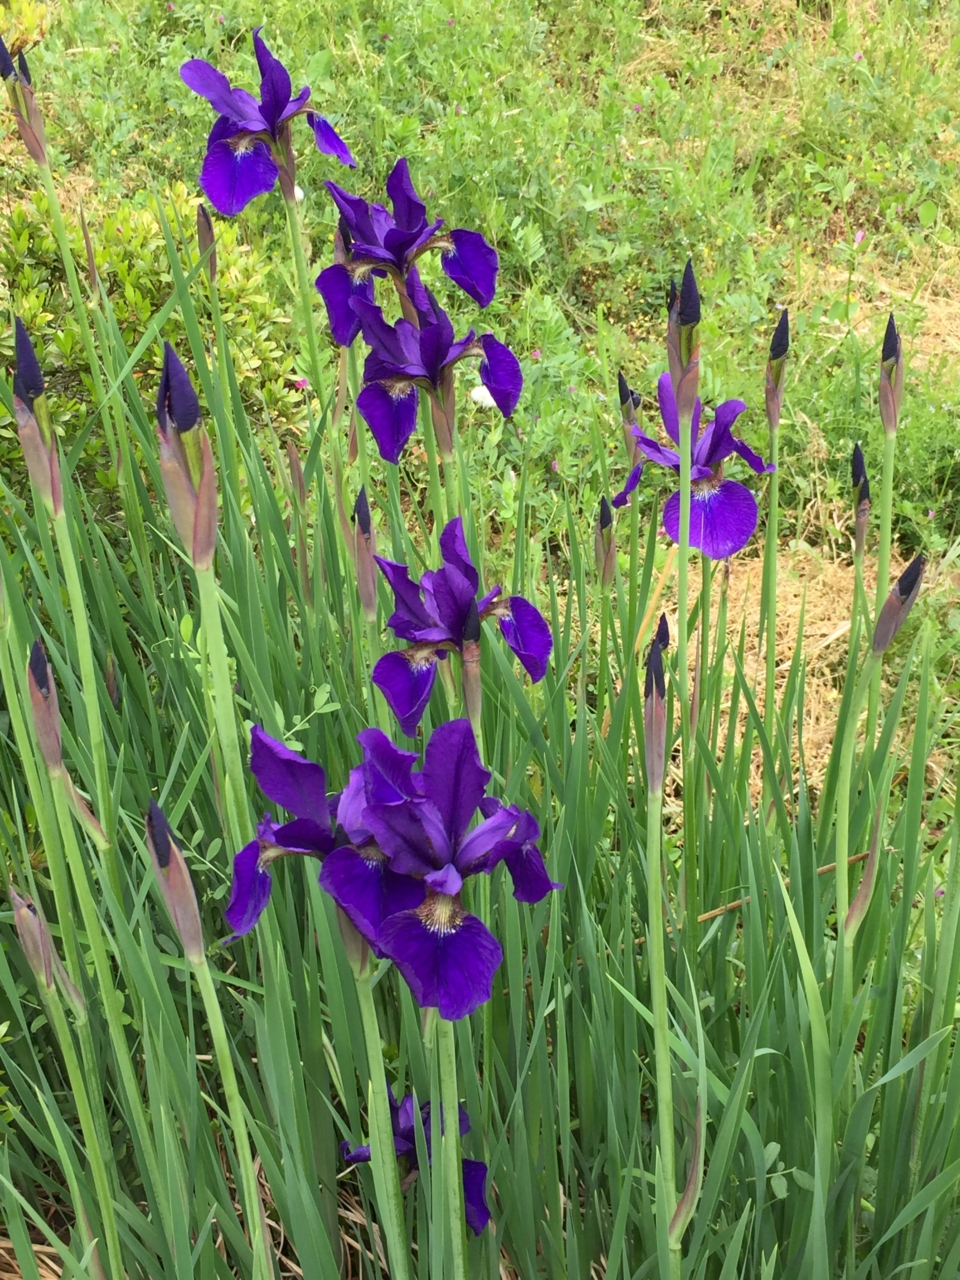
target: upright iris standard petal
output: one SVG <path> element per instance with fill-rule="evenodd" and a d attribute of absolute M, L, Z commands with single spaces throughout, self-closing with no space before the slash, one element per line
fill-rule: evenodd
<path fill-rule="evenodd" d="M 418 910 L 398 913 L 385 922 L 378 939 L 381 949 L 394 963 L 410 987 L 421 1008 L 436 1007 L 441 1017 L 453 1021 L 467 1016 L 491 997 L 494 974 L 502 961 L 502 950 L 498 942 L 478 918 L 463 913 L 456 900 L 442 895 L 430 895 Z"/>
<path fill-rule="evenodd" d="M 250 766 L 262 791 L 272 800 L 299 818 L 306 818 L 330 829 L 330 812 L 326 794 L 325 770 L 319 765 L 306 759 L 266 733 L 258 724 L 251 730 L 251 753 Z"/>
<path fill-rule="evenodd" d="M 415 646 L 405 651 L 389 653 L 379 659 L 373 670 L 372 680 L 382 692 L 391 710 L 399 722 L 402 731 L 409 737 L 414 737 L 430 698 L 436 675 L 437 651 L 426 646 Z"/>
<path fill-rule="evenodd" d="M 635 491 L 639 484 L 643 470 L 643 463 L 639 463 L 632 469 L 622 490 L 615 495 L 612 500 L 612 506 L 617 509 L 623 508 L 626 504 L 630 495 Z"/>
<path fill-rule="evenodd" d="M 495 294 L 499 260 L 496 252 L 480 233 L 457 229 L 442 238 L 452 246 L 442 252 L 441 265 L 445 274 L 483 308 L 489 305 Z"/>
<path fill-rule="evenodd" d="M 479 587 L 479 576 L 470 556 L 465 537 L 462 518 L 458 516 L 447 523 L 440 536 L 439 545 L 444 565 L 453 566 L 470 583 L 475 593 Z"/>
<path fill-rule="evenodd" d="M 349 347 L 361 330 L 360 318 L 350 304 L 353 297 L 372 304 L 374 297 L 374 286 L 372 278 L 358 279 L 342 264 L 334 264 L 321 272 L 316 279 L 316 287 L 324 301 L 334 341 L 339 345 Z"/>
<path fill-rule="evenodd" d="M 509 598 L 509 612 L 503 613 L 501 605 L 497 611 L 500 628 L 505 640 L 535 683 L 541 680 L 546 673 L 548 660 L 553 646 L 552 634 L 548 625 L 538 609 L 523 597 L 514 596 Z"/>
<path fill-rule="evenodd" d="M 735 554 L 747 545 L 757 525 L 758 511 L 756 500 L 749 489 L 734 481 L 724 480 L 715 487 L 706 483 L 702 491 L 694 490 L 691 503 L 690 544 L 712 559 L 723 559 Z M 680 495 L 678 490 L 668 500 L 664 507 L 663 522 L 668 535 L 675 541 L 679 540 Z"/>
<path fill-rule="evenodd" d="M 509 417 L 514 411 L 519 401 L 523 385 L 522 371 L 516 356 L 489 332 L 479 338 L 484 354 L 480 366 L 480 379 L 487 388 L 504 417 Z"/>
<path fill-rule="evenodd" d="M 218 211 L 228 216 L 234 216 L 259 195 L 269 193 L 276 183 L 279 171 L 268 145 L 222 117 L 214 126 L 208 140 L 208 148 L 200 174 L 200 185 L 206 196 Z"/>
<path fill-rule="evenodd" d="M 357 163 L 347 145 L 325 117 L 310 111 L 307 115 L 307 122 L 312 129 L 318 150 L 322 153 L 338 160 L 345 166 L 355 168 Z"/>
<path fill-rule="evenodd" d="M 207 100 L 222 117 L 251 132 L 264 131 L 266 126 L 258 101 L 248 91 L 232 87 L 227 77 L 203 59 L 192 59 L 182 65 L 180 72 L 181 78 L 188 87 Z"/>
<path fill-rule="evenodd" d="M 418 408 L 418 395 L 416 387 L 411 384 L 392 390 L 377 382 L 371 382 L 364 387 L 357 398 L 357 408 L 370 428 L 383 459 L 396 465 L 408 440 L 416 427 Z"/>
<path fill-rule="evenodd" d="M 425 796 L 433 802 L 441 817 L 450 844 L 454 849 L 459 846 L 485 794 L 491 775 L 482 765 L 472 727 L 467 719 L 459 719 L 439 725 L 434 731 L 426 748 L 422 778 Z"/>

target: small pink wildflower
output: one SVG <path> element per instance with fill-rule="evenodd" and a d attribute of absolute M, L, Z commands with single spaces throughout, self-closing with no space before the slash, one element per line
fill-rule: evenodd
<path fill-rule="evenodd" d="M 456 19 L 451 17 L 446 20 L 448 26 L 454 26 Z"/>
<path fill-rule="evenodd" d="M 854 239 L 854 244 L 858 245 L 864 240 L 865 236 L 865 231 L 862 229 L 858 229 L 855 234 Z"/>
<path fill-rule="evenodd" d="M 539 360 L 541 357 L 541 352 L 539 348 L 535 348 L 531 353 L 531 359 L 535 360 Z"/>
<path fill-rule="evenodd" d="M 559 472 L 559 466 L 558 462 L 555 458 L 551 463 L 551 467 L 554 472 L 557 473 Z"/>
<path fill-rule="evenodd" d="M 863 53 L 858 51 L 854 55 L 854 61 L 861 61 L 863 58 Z"/>
<path fill-rule="evenodd" d="M 633 103 L 632 110 L 635 114 L 639 114 L 642 110 L 642 104 L 638 103 Z"/>
<path fill-rule="evenodd" d="M 294 385 L 297 389 L 302 390 L 309 386 L 309 380 L 304 377 L 302 378 L 296 379 Z"/>

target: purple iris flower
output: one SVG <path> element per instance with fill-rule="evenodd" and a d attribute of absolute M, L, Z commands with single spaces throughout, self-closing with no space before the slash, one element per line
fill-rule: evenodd
<path fill-rule="evenodd" d="M 419 1170 L 416 1142 L 416 1127 L 413 1095 L 406 1095 L 398 1104 L 392 1090 L 388 1088 L 396 1156 L 405 1166 L 404 1188 L 412 1183 Z M 462 1170 L 466 1221 L 476 1235 L 480 1235 L 490 1220 L 491 1216 L 486 1199 L 487 1165 L 481 1161 L 462 1159 Z M 343 1158 L 349 1165 L 371 1161 L 371 1148 L 367 1144 L 351 1149 L 349 1142 L 341 1142 L 340 1147 Z M 432 1164 L 430 1112 L 432 1105 L 426 1101 L 419 1109 L 429 1159 Z M 459 1108 L 460 1137 L 470 1133 L 470 1120 L 462 1104 Z"/>
<path fill-rule="evenodd" d="M 697 398 L 692 415 L 692 488 L 690 544 L 712 559 L 723 559 L 743 549 L 756 528 L 758 514 L 757 503 L 751 491 L 743 485 L 723 478 L 723 461 L 736 452 L 758 475 L 775 471 L 774 464 L 767 464 L 740 439 L 732 435 L 731 427 L 747 406 L 741 400 L 730 400 L 718 405 L 713 421 L 700 433 L 701 401 Z M 658 401 L 665 431 L 675 445 L 679 445 L 679 419 L 670 374 L 663 374 L 658 381 Z M 634 427 L 633 433 L 641 449 L 650 460 L 680 473 L 680 456 L 675 449 L 665 448 Z M 668 535 L 677 542 L 679 538 L 680 490 L 671 495 L 664 507 L 663 522 Z"/>
<path fill-rule="evenodd" d="M 415 263 L 422 253 L 439 249 L 443 272 L 484 308 L 494 297 L 499 263 L 497 253 L 479 233 L 460 229 L 442 233 L 443 220 L 430 221 L 412 182 L 406 159 L 399 159 L 387 180 L 386 188 L 393 207 L 392 214 L 380 203 L 370 203 L 341 189 L 334 181 L 326 184 L 340 213 L 339 231 L 340 241 L 334 265 L 322 271 L 315 282 L 326 304 L 334 337 L 340 345 L 350 345 L 339 337 L 352 331 L 351 342 L 356 335 L 355 320 L 349 309 L 350 298 L 370 281 L 371 273 L 393 277 L 411 320 L 409 297 L 414 293 L 409 279 Z"/>
<path fill-rule="evenodd" d="M 224 915 L 234 932 L 227 942 L 252 931 L 267 905 L 272 887 L 271 863 L 281 856 L 294 855 L 318 857 L 323 863 L 320 880 L 338 877 L 346 866 L 349 873 L 342 892 L 334 895 L 359 932 L 373 944 L 382 919 L 394 911 L 420 905 L 426 893 L 422 885 L 392 871 L 361 821 L 367 793 L 386 803 L 416 794 L 410 773 L 417 756 L 397 750 L 379 730 L 369 729 L 359 736 L 365 755 L 363 765 L 352 771 L 347 787 L 341 794 L 327 795 L 324 768 L 304 758 L 254 725 L 251 734 L 251 768 L 263 793 L 294 816 L 294 820 L 280 825 L 267 817 L 259 824 L 257 838 L 246 845 L 234 858 L 231 897 Z"/>
<path fill-rule="evenodd" d="M 480 377 L 504 417 L 511 416 L 519 400 L 523 383 L 519 362 L 513 353 L 489 332 L 477 338 L 472 328 L 463 339 L 456 340 L 452 323 L 431 293 L 418 283 L 417 325 L 402 317 L 394 327 L 386 322 L 381 309 L 355 294 L 348 304 L 359 319 L 365 341 L 371 348 L 364 366 L 364 386 L 357 399 L 357 407 L 373 433 L 383 460 L 396 464 L 417 423 L 418 387 L 426 390 L 445 420 L 449 439 L 446 455 L 452 443 L 454 394 L 452 367 L 466 357 L 480 356 Z"/>
<path fill-rule="evenodd" d="M 421 1007 L 437 1007 L 441 1017 L 457 1021 L 491 998 L 493 977 L 502 960 L 501 946 L 479 918 L 466 912 L 460 900 L 464 880 L 473 874 L 490 873 L 501 860 L 507 862 L 508 870 L 519 869 L 514 896 L 528 901 L 535 882 L 543 888 L 537 899 L 559 885 L 549 880 L 539 849 L 532 843 L 536 825 L 531 816 L 485 795 L 491 774 L 482 766 L 469 720 L 455 720 L 438 726 L 427 745 L 423 769 L 417 778 L 419 793 L 397 802 L 367 804 L 363 818 L 394 872 L 414 878 L 427 892 L 419 906 L 395 912 L 382 922 L 375 941 L 383 954 L 394 962 Z M 483 816 L 479 824 L 470 828 L 478 809 Z"/>
<path fill-rule="evenodd" d="M 535 683 L 544 677 L 552 647 L 552 635 L 546 621 L 534 605 L 519 595 L 502 598 L 499 585 L 479 598 L 479 573 L 471 561 L 460 516 L 448 523 L 439 537 L 442 568 L 424 573 L 419 584 L 412 582 L 407 566 L 375 557 L 395 595 L 395 609 L 387 624 L 398 638 L 412 643 L 408 649 L 387 654 L 378 661 L 371 676 L 384 695 L 406 736 L 414 736 L 430 697 L 439 661 L 452 651 L 462 652 L 465 641 L 479 638 L 479 620 L 496 617 L 505 640 Z"/>
<path fill-rule="evenodd" d="M 223 214 L 234 216 L 256 197 L 272 190 L 279 176 L 286 198 L 293 198 L 293 164 L 290 140 L 290 120 L 305 113 L 319 150 L 354 168 L 356 163 L 350 151 L 326 118 L 307 109 L 310 90 L 306 87 L 293 99 L 290 75 L 282 63 L 267 48 L 256 27 L 252 34 L 261 80 L 259 101 L 246 90 L 232 87 L 225 75 L 203 59 L 191 59 L 182 65 L 180 75 L 189 88 L 207 99 L 219 114 L 208 139 L 207 151 L 200 175 L 200 185 L 212 204 Z"/>

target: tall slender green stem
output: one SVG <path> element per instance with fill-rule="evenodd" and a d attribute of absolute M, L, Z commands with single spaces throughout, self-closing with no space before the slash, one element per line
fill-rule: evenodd
<path fill-rule="evenodd" d="M 684 822 L 682 916 L 694 921 L 698 913 L 698 874 L 693 802 L 694 790 L 692 771 L 692 724 L 688 656 L 688 568 L 691 514 L 692 425 L 690 414 L 683 413 L 679 421 L 680 495 L 678 560 L 678 607 L 677 640 L 683 784 Z"/>
<path fill-rule="evenodd" d="M 673 1219 L 677 1203 L 672 1064 L 670 1054 L 664 935 L 662 912 L 663 891 L 662 878 L 662 790 L 647 795 L 647 941 L 653 1023 L 655 1068 L 657 1091 L 657 1120 L 660 1160 L 665 1186 L 668 1223 Z M 681 1263 L 680 1246 L 670 1243 L 670 1280 L 679 1280 Z"/>
<path fill-rule="evenodd" d="M 710 737 L 709 712 L 710 703 L 709 692 L 710 683 L 708 678 L 711 667 L 711 596 L 713 563 L 707 555 L 701 555 L 701 589 L 699 605 L 700 647 L 699 681 L 697 715 L 697 724 L 708 741 Z"/>
<path fill-rule="evenodd" d="M 207 962 L 192 966 L 204 1006 L 234 1138 L 234 1144 L 241 1177 L 245 1215 L 252 1248 L 254 1280 L 272 1280 L 274 1274 L 269 1242 L 263 1231 L 262 1211 L 246 1122 L 243 1103 L 232 1059 L 232 1051 L 213 981 Z"/>
<path fill-rule="evenodd" d="M 49 165 L 38 166 L 50 209 L 55 236 L 63 263 L 71 298 L 78 322 L 85 355 L 94 381 L 98 407 L 102 404 L 104 398 L 99 364 L 93 339 L 93 335 L 64 221 L 57 191 Z"/>
<path fill-rule="evenodd" d="M 466 1280 L 465 1226 L 462 1169 L 460 1148 L 459 1101 L 454 1023 L 440 1017 L 437 1028 L 437 1039 L 442 1107 L 442 1168 L 448 1203 L 448 1223 L 452 1249 L 452 1280 Z"/>
<path fill-rule="evenodd" d="M 392 1276 L 397 1280 L 410 1280 L 410 1251 L 406 1237 L 403 1206 L 383 1060 L 382 1043 L 369 970 L 357 977 L 356 983 L 369 1071 L 368 1119 L 373 1177 Z"/>
<path fill-rule="evenodd" d="M 295 200 L 285 200 L 285 205 L 302 312 L 302 322 L 306 338 L 313 390 L 318 397 L 322 396 L 322 372 L 318 345 L 313 321 L 314 285 L 310 278 L 309 270 L 304 251 L 299 217 Z"/>
<path fill-rule="evenodd" d="M 106 853 L 106 865 L 112 888 L 118 900 L 122 899 L 120 875 L 113 843 L 112 796 L 107 765 L 106 750 L 99 700 L 100 689 L 104 682 L 95 669 L 87 609 L 66 513 L 62 511 L 53 519 L 54 532 L 63 568 L 77 643 L 83 697 L 95 773 L 99 819 L 110 843 Z"/>
<path fill-rule="evenodd" d="M 208 665 L 212 676 L 214 713 L 224 770 L 224 810 L 232 842 L 238 850 L 245 842 L 249 826 L 242 761 L 239 742 L 228 656 L 223 636 L 217 583 L 212 569 L 196 571 L 202 623 Z"/>
<path fill-rule="evenodd" d="M 432 419 L 429 398 L 425 392 L 421 392 L 420 401 L 420 420 L 424 446 L 427 455 L 428 463 L 430 502 L 434 520 L 432 534 L 435 545 L 446 522 L 444 501 L 439 468 L 437 445 Z"/>
<path fill-rule="evenodd" d="M 777 709 L 776 704 L 776 674 L 777 568 L 779 505 L 779 469 L 770 474 L 768 485 L 769 504 L 764 547 L 764 591 L 766 634 L 766 659 L 764 717 L 767 736 L 771 746 L 771 750 L 775 750 Z M 779 461 L 779 429 L 770 428 L 770 461 L 777 468 Z M 770 786 L 776 785 L 776 778 L 770 778 Z"/>

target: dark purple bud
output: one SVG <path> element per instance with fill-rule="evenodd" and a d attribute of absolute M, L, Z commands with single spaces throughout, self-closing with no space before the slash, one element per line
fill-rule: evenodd
<path fill-rule="evenodd" d="M 646 671 L 644 697 L 649 699 L 655 690 L 661 700 L 665 699 L 666 692 L 662 650 L 658 637 L 654 637 L 649 654 Z"/>
<path fill-rule="evenodd" d="M 870 491 L 863 453 L 859 442 L 854 445 L 852 457 L 852 480 L 856 502 L 870 501 Z"/>
<path fill-rule="evenodd" d="M 15 346 L 16 368 L 13 383 L 14 394 L 33 411 L 34 401 L 44 395 L 45 387 L 42 371 L 30 338 L 21 319 L 15 317 Z"/>
<path fill-rule="evenodd" d="M 781 313 L 772 338 L 770 348 L 770 361 L 782 360 L 787 355 L 789 348 L 789 327 L 788 312 L 786 307 Z"/>
<path fill-rule="evenodd" d="M 181 851 L 172 836 L 165 816 L 155 801 L 151 802 L 145 825 L 146 840 L 160 889 L 188 959 L 194 966 L 205 963 L 202 929 L 196 898 L 190 875 Z"/>
<path fill-rule="evenodd" d="M 369 539 L 371 532 L 371 518 L 369 504 L 364 485 L 361 487 L 353 509 L 353 519 L 359 526 L 361 532 L 365 538 Z"/>
<path fill-rule="evenodd" d="M 655 638 L 660 647 L 661 651 L 665 651 L 669 647 L 670 639 L 669 629 L 666 615 L 662 612 L 656 631 Z"/>
<path fill-rule="evenodd" d="M 164 359 L 157 401 L 157 416 L 162 433 L 167 434 L 166 429 L 171 422 L 180 434 L 188 432 L 196 426 L 200 416 L 199 400 L 185 369 L 169 342 L 164 343 Z"/>
<path fill-rule="evenodd" d="M 0 38 L 0 77 L 5 81 L 16 75 L 16 70 L 12 58 L 6 45 L 1 36 Z"/>
<path fill-rule="evenodd" d="M 215 232 L 210 214 L 205 205 L 201 203 L 197 208 L 197 223 L 198 245 L 201 256 L 207 255 L 204 269 L 211 284 L 215 282 L 217 269 L 216 247 Z"/>
<path fill-rule="evenodd" d="M 615 575 L 616 561 L 616 551 L 613 535 L 613 518 L 610 504 L 605 495 L 600 499 L 598 521 L 595 532 L 595 557 L 597 577 L 605 591 L 612 584 Z"/>
<path fill-rule="evenodd" d="M 700 299 L 693 268 L 692 259 L 688 259 L 683 274 L 679 297 L 679 322 L 682 327 L 694 326 L 700 323 L 701 316 L 701 308 Z"/>
<path fill-rule="evenodd" d="M 921 586 L 926 566 L 926 558 L 921 554 L 913 560 L 898 580 L 881 608 L 874 632 L 872 648 L 875 656 L 881 656 L 892 642 L 906 618 L 916 599 Z"/>
<path fill-rule="evenodd" d="M 613 521 L 611 507 L 605 495 L 601 497 L 599 515 L 599 528 L 604 531 L 608 529 L 612 526 Z"/>
<path fill-rule="evenodd" d="M 620 403 L 622 410 L 628 406 L 631 405 L 633 394 L 622 371 L 618 372 L 618 386 Z"/>
<path fill-rule="evenodd" d="M 654 637 L 648 656 L 645 683 L 644 723 L 645 755 L 648 788 L 653 794 L 662 791 L 665 768 L 666 738 L 666 709 L 665 705 L 666 691 L 662 652 L 659 637 Z"/>
<path fill-rule="evenodd" d="M 44 763 L 52 773 L 62 770 L 62 758 L 60 722 L 57 692 L 44 648 L 38 638 L 32 646 L 28 663 L 27 680 L 35 733 Z"/>
<path fill-rule="evenodd" d="M 348 225 L 342 215 L 338 218 L 338 229 L 342 242 L 345 253 L 349 255 L 352 250 L 352 237 Z"/>
<path fill-rule="evenodd" d="M 27 86 L 31 86 L 32 82 L 26 58 L 22 50 L 18 55 L 18 66 L 21 79 L 25 82 Z"/>
<path fill-rule="evenodd" d="M 887 324 L 884 337 L 881 358 L 884 363 L 899 360 L 901 345 L 893 313 L 890 313 Z"/>

